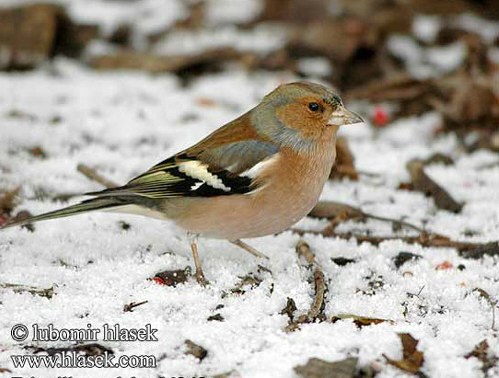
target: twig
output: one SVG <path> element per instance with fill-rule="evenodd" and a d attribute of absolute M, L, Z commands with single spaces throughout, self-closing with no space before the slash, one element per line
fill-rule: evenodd
<path fill-rule="evenodd" d="M 301 256 L 305 257 L 306 260 L 309 265 L 313 265 L 315 261 L 315 257 L 313 253 L 310 250 L 310 248 L 308 244 L 303 240 L 299 240 L 295 248 L 295 249 L 297 253 L 301 258 Z"/>
<path fill-rule="evenodd" d="M 424 233 L 426 231 L 425 230 L 408 222 L 385 217 L 378 216 L 365 213 L 363 214 L 368 218 L 383 221 L 391 222 L 397 225 L 406 227 L 414 230 L 420 233 Z"/>
<path fill-rule="evenodd" d="M 356 207 L 333 201 L 320 201 L 312 210 L 309 214 L 309 216 L 317 218 L 329 218 L 331 223 L 328 228 L 328 232 L 333 232 L 337 225 L 345 221 L 358 218 L 362 219 L 367 218 L 390 222 L 401 227 L 403 226 L 414 230 L 420 233 L 426 232 L 423 229 L 410 223 L 400 220 L 374 215 L 367 213 Z"/>
<path fill-rule="evenodd" d="M 109 180 L 98 173 L 97 174 L 96 170 L 82 163 L 81 163 L 77 165 L 77 170 L 91 180 L 101 184 L 102 185 L 107 188 L 111 188 L 116 187 L 119 185 L 113 182 L 114 181 Z"/>
<path fill-rule="evenodd" d="M 149 302 L 146 299 L 145 301 L 139 302 L 132 302 L 128 304 L 124 305 L 123 311 L 126 312 L 133 312 L 133 309 Z"/>
<path fill-rule="evenodd" d="M 424 170 L 425 162 L 417 159 L 407 162 L 407 169 L 411 177 L 413 186 L 415 190 L 431 195 L 433 197 L 435 204 L 438 208 L 450 211 L 456 213 L 460 212 L 463 206 L 455 200 L 453 198 L 450 194 L 427 175 Z"/>
<path fill-rule="evenodd" d="M 314 270 L 315 294 L 314 300 L 311 308 L 307 314 L 308 319 L 311 320 L 318 318 L 321 313 L 321 311 L 324 306 L 324 299 L 325 289 L 324 275 L 321 269 L 317 265 Z"/>
<path fill-rule="evenodd" d="M 480 288 L 476 287 L 471 291 L 474 292 L 478 292 L 480 297 L 484 298 L 491 307 L 492 311 L 492 323 L 491 328 L 494 332 L 495 330 L 495 309 L 498 303 L 498 301 L 497 300 L 493 300 L 487 292 Z"/>
<path fill-rule="evenodd" d="M 315 296 L 311 307 L 307 314 L 300 315 L 297 319 L 293 321 L 291 319 L 285 330 L 289 332 L 298 329 L 300 324 L 313 322 L 314 320 L 323 318 L 322 313 L 325 303 L 324 301 L 325 293 L 327 289 L 324 278 L 324 274 L 320 266 L 315 263 L 315 255 L 312 253 L 308 244 L 301 239 L 296 246 L 296 251 L 299 256 L 304 256 L 309 267 L 315 266 L 314 267 L 313 275 L 315 284 Z"/>
<path fill-rule="evenodd" d="M 454 241 L 447 237 L 442 235 L 430 233 L 423 233 L 417 236 L 399 237 L 391 236 L 387 237 L 383 236 L 375 236 L 357 235 L 349 233 L 342 233 L 328 232 L 328 230 L 318 231 L 311 231 L 299 229 L 292 229 L 293 232 L 299 235 L 303 235 L 308 233 L 318 235 L 322 235 L 326 237 L 335 237 L 348 240 L 353 238 L 360 242 L 367 242 L 376 246 L 385 241 L 400 240 L 409 244 L 418 244 L 427 247 L 454 248 L 458 250 L 459 253 L 462 257 L 476 259 L 483 257 L 485 255 L 499 255 L 499 242 L 481 243 L 474 243 Z"/>

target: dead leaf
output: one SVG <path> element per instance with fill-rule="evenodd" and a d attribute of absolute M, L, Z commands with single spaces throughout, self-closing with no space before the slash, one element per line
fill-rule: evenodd
<path fill-rule="evenodd" d="M 19 187 L 9 191 L 5 192 L 1 194 L 0 199 L 0 215 L 5 215 L 9 216 L 13 210 L 16 206 L 16 197 L 20 191 Z"/>
<path fill-rule="evenodd" d="M 253 273 L 250 273 L 242 277 L 238 277 L 240 278 L 240 280 L 231 291 L 234 294 L 243 294 L 247 291 L 243 288 L 248 285 L 250 288 L 254 288 L 259 286 L 263 280 L 259 277 L 254 275 Z"/>
<path fill-rule="evenodd" d="M 32 286 L 24 285 L 20 284 L 0 283 L 0 289 L 11 290 L 16 293 L 24 293 L 26 292 L 34 295 L 51 299 L 54 294 L 54 287 L 47 288 L 45 289 Z"/>
<path fill-rule="evenodd" d="M 286 306 L 278 313 L 281 315 L 288 315 L 290 323 L 291 322 L 292 322 L 294 318 L 294 313 L 297 309 L 296 305 L 293 299 L 289 297 L 288 296 Z"/>
<path fill-rule="evenodd" d="M 332 362 L 325 361 L 317 358 L 312 358 L 304 365 L 298 365 L 293 368 L 297 374 L 305 378 L 353 378 L 355 375 L 358 359 L 352 357 L 344 360 Z"/>
<path fill-rule="evenodd" d="M 358 180 L 358 174 L 355 168 L 354 163 L 354 158 L 352 153 L 349 147 L 346 139 L 342 137 L 338 137 L 336 143 L 336 159 L 330 174 L 330 179 L 340 179 L 346 177 L 354 181 Z"/>
<path fill-rule="evenodd" d="M 208 352 L 206 349 L 188 339 L 184 341 L 187 348 L 187 350 L 185 353 L 193 356 L 197 358 L 201 361 L 207 356 Z"/>
<path fill-rule="evenodd" d="M 499 361 L 499 357 L 495 356 L 490 350 L 487 340 L 483 340 L 479 343 L 478 343 L 472 351 L 464 356 L 467 359 L 474 357 L 478 359 L 478 360 L 482 362 L 482 371 L 487 377 L 487 372 L 492 368 L 496 366 Z"/>
<path fill-rule="evenodd" d="M 114 69 L 142 70 L 154 73 L 167 72 L 179 73 L 192 68 L 206 68 L 224 62 L 240 58 L 242 54 L 231 48 L 221 48 L 204 51 L 198 54 L 190 55 L 184 55 L 166 56 L 143 52 L 138 52 L 130 50 L 123 50 L 118 52 L 113 55 L 104 55 L 95 57 L 90 61 L 90 65 L 94 68 L 103 70 Z"/>
<path fill-rule="evenodd" d="M 45 159 L 47 156 L 47 154 L 43 148 L 38 146 L 33 147 L 28 149 L 29 154 L 33 156 L 34 157 L 41 159 Z"/>
<path fill-rule="evenodd" d="M 332 317 L 331 320 L 334 323 L 340 320 L 348 319 L 352 319 L 355 324 L 360 328 L 364 326 L 367 326 L 375 324 L 379 324 L 385 322 L 389 322 L 393 324 L 394 323 L 393 321 L 388 319 L 374 318 L 366 317 L 350 314 L 337 314 Z"/>
<path fill-rule="evenodd" d="M 355 263 L 356 261 L 355 259 L 351 259 L 343 257 L 337 257 L 335 258 L 331 258 L 331 259 L 335 264 L 339 266 L 343 266 L 347 265 L 351 263 Z"/>
<path fill-rule="evenodd" d="M 344 216 L 350 219 L 356 217 L 360 218 L 364 217 L 364 213 L 359 209 L 342 203 L 331 201 L 319 201 L 316 205 L 311 211 L 308 216 L 316 218 L 325 218 L 332 219 L 344 214 Z"/>
<path fill-rule="evenodd" d="M 183 269 L 165 271 L 157 273 L 152 279 L 152 280 L 161 285 L 171 286 L 175 287 L 178 284 L 185 283 L 191 275 L 191 270 L 190 266 L 188 266 L 182 270 Z"/>
<path fill-rule="evenodd" d="M 106 354 L 114 354 L 113 350 L 97 343 L 91 343 L 89 344 L 83 344 L 65 347 L 51 348 L 47 348 L 31 346 L 25 347 L 28 349 L 32 349 L 34 354 L 42 353 L 42 352 L 46 353 L 50 356 L 69 352 L 73 352 L 80 353 L 87 356 L 98 356 Z"/>
<path fill-rule="evenodd" d="M 404 264 L 409 261 L 414 260 L 421 258 L 421 255 L 414 254 L 410 252 L 406 252 L 402 251 L 403 252 L 400 252 L 393 258 L 394 264 L 397 268 L 399 268 Z"/>
<path fill-rule="evenodd" d="M 207 318 L 207 321 L 224 321 L 224 319 L 222 315 L 218 313 L 213 315 L 212 315 Z"/>
<path fill-rule="evenodd" d="M 461 211 L 463 205 L 455 201 L 445 189 L 444 189 L 428 176 L 424 171 L 424 162 L 418 159 L 414 159 L 407 163 L 407 168 L 411 176 L 413 188 L 416 190 L 431 196 L 434 200 L 435 204 L 438 208 L 457 213 Z"/>
<path fill-rule="evenodd" d="M 408 333 L 399 333 L 398 335 L 402 343 L 403 358 L 400 360 L 393 360 L 388 357 L 384 354 L 383 356 L 389 364 L 407 372 L 415 374 L 420 372 L 420 368 L 424 361 L 424 357 L 423 353 L 417 350 L 417 346 L 419 341 L 415 339 Z"/>

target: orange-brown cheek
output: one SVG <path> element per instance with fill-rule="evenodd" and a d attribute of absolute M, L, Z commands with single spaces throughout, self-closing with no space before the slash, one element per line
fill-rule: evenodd
<path fill-rule="evenodd" d="M 290 128 L 300 130 L 304 137 L 312 138 L 320 134 L 325 125 L 321 114 L 313 115 L 301 104 L 287 104 L 278 108 L 276 112 L 277 116 L 281 122 Z"/>

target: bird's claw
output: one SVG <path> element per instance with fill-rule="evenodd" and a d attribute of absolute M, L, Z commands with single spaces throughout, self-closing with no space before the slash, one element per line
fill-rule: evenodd
<path fill-rule="evenodd" d="M 195 274 L 196 280 L 202 287 L 205 287 L 209 285 L 210 283 L 205 277 L 202 271 L 196 270 Z"/>

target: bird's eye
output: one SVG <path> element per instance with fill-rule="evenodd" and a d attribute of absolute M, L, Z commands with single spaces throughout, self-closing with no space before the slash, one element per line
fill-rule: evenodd
<path fill-rule="evenodd" d="M 315 112 L 319 110 L 320 109 L 320 105 L 319 104 L 315 102 L 312 102 L 308 104 L 308 108 L 312 111 Z"/>

